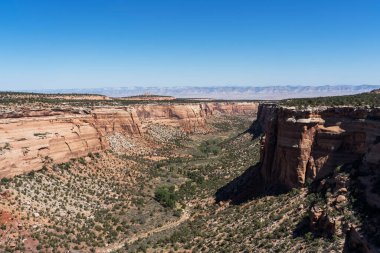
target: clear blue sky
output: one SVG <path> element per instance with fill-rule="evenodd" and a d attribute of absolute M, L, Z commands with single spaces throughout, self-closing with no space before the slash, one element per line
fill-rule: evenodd
<path fill-rule="evenodd" d="M 150 0 L 2 0 L 0 4 L 0 89 L 70 88 L 135 86 L 218 85 L 280 85 L 284 84 L 301 85 L 336 84 L 380 84 L 380 0 Z"/>

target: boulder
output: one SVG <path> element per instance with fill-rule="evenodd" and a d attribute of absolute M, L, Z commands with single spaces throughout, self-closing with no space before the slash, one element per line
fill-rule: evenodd
<path fill-rule="evenodd" d="M 337 231 L 338 227 L 340 224 L 340 222 L 338 222 L 333 218 L 332 218 L 328 215 L 326 211 L 321 208 L 313 206 L 310 210 L 309 213 L 309 225 L 312 231 L 322 234 L 329 237 L 333 236 Z"/>
<path fill-rule="evenodd" d="M 343 195 L 338 195 L 336 199 L 336 203 L 342 203 L 347 201 L 347 198 Z"/>

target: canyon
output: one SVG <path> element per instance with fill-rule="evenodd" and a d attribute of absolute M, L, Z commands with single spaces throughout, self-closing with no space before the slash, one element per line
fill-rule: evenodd
<path fill-rule="evenodd" d="M 78 108 L 72 107 L 40 109 L 35 110 L 22 108 L 16 110 L 0 112 L 0 178 L 12 176 L 40 169 L 44 166 L 66 162 L 74 158 L 85 156 L 89 153 L 103 151 L 110 148 L 109 139 L 115 135 L 124 142 L 138 141 L 144 134 L 149 126 L 157 124 L 161 125 L 177 127 L 187 133 L 199 131 L 208 132 L 206 121 L 208 117 L 221 114 L 255 116 L 259 104 L 253 102 L 211 102 L 209 103 L 167 104 L 155 104 L 133 105 L 125 107 L 112 107 L 108 106 L 100 107 Z"/>
<path fill-rule="evenodd" d="M 223 176 L 217 176 L 220 172 L 208 169 L 205 162 L 217 159 L 221 150 L 219 143 L 232 139 L 247 128 L 256 115 L 258 102 L 215 102 L 211 101 L 189 102 L 133 102 L 123 106 L 120 101 L 106 101 L 97 106 L 87 100 L 78 102 L 71 100 L 59 101 L 47 100 L 43 97 L 32 101 L 13 99 L 7 100 L 11 103 L 0 106 L 0 243 L 0 251 L 51 252 L 130 252 L 124 247 L 131 247 L 131 251 L 135 251 L 142 240 L 149 240 L 154 236 L 168 236 L 176 229 L 189 221 L 193 212 L 193 204 L 189 202 L 196 191 L 208 191 L 194 187 L 193 183 L 201 184 L 208 187 L 222 178 L 221 185 L 228 179 Z M 155 195 L 157 190 L 168 185 L 175 186 L 176 204 L 169 207 L 159 201 Z M 200 168 L 211 175 L 203 175 L 195 169 L 188 169 L 188 163 Z M 229 167 L 235 163 L 235 159 L 228 159 Z"/>
<path fill-rule="evenodd" d="M 276 103 L 232 101 L 180 101 L 176 99 L 168 101 L 129 102 L 123 105 L 119 100 L 104 100 L 101 105 L 80 101 L 41 103 L 37 101 L 29 108 L 23 105 L 7 105 L 0 108 L 0 222 L 0 239 L 6 250 L 23 249 L 32 252 L 46 251 L 115 252 L 152 252 L 185 251 L 205 252 L 228 251 L 266 252 L 270 249 L 277 252 L 378 252 L 380 197 L 379 193 L 380 109 L 375 106 L 303 106 L 301 101 L 289 101 L 300 106 L 292 107 L 281 101 Z M 168 205 L 157 197 L 157 189 L 174 195 L 174 204 Z M 372 96 L 369 101 L 377 101 Z"/>

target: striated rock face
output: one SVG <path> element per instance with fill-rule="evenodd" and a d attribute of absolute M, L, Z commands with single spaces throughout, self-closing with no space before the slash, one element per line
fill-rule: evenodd
<path fill-rule="evenodd" d="M 213 115 L 218 113 L 229 114 L 235 114 L 251 116 L 256 116 L 256 114 L 258 110 L 258 103 L 252 102 L 235 102 L 227 103 L 229 102 L 226 102 L 222 103 L 205 103 L 200 105 L 202 109 L 207 113 L 205 114 L 209 114 Z"/>
<path fill-rule="evenodd" d="M 197 129 L 205 127 L 205 117 L 206 115 L 199 104 L 186 104 L 188 105 L 174 104 L 165 105 L 157 104 L 150 105 L 141 105 L 135 107 L 138 117 L 147 124 L 151 124 L 158 123 L 171 126 L 180 126 L 184 131 L 189 132 L 195 132 Z"/>
<path fill-rule="evenodd" d="M 193 132 L 206 128 L 206 117 L 218 113 L 240 114 L 255 115 L 257 108 L 257 103 L 213 103 L 197 104 L 151 104 L 117 108 L 113 107 L 95 108 L 89 109 L 77 108 L 34 110 L 26 109 L 17 111 L 3 110 L 0 114 L 0 178 L 8 177 L 30 171 L 40 169 L 45 165 L 52 163 L 62 163 L 78 157 L 84 156 L 91 152 L 96 152 L 110 148 L 110 140 L 114 140 L 113 136 L 122 136 L 127 138 L 139 138 L 144 135 L 148 125 L 153 124 L 163 124 L 181 128 L 187 132 Z"/>
<path fill-rule="evenodd" d="M 257 135 L 262 134 L 261 158 L 257 173 L 257 178 L 262 181 L 261 190 L 283 191 L 296 187 L 304 186 L 307 181 L 318 180 L 317 192 L 325 192 L 328 188 L 337 195 L 329 202 L 339 209 L 349 201 L 347 194 L 347 187 L 352 187 L 356 195 L 361 200 L 355 202 L 364 205 L 367 212 L 362 214 L 365 221 L 361 231 L 353 227 L 347 232 L 346 239 L 345 252 L 376 252 L 366 238 L 369 234 L 374 235 L 378 233 L 380 202 L 380 193 L 379 189 L 380 175 L 380 108 L 340 107 L 322 107 L 303 110 L 263 104 L 259 106 L 257 121 L 253 124 L 252 129 Z M 315 232 L 330 236 L 340 233 L 341 222 L 340 218 L 330 216 L 328 207 L 323 209 L 313 205 L 309 212 L 309 227 Z M 350 175 L 338 172 L 343 165 L 346 172 L 350 170 Z"/>
<path fill-rule="evenodd" d="M 187 132 L 194 132 L 200 128 L 204 128 L 206 124 L 205 119 L 206 121 L 207 116 L 221 114 L 227 114 L 231 115 L 236 114 L 251 116 L 257 115 L 258 103 L 252 102 L 225 102 L 223 103 L 204 103 L 182 104 L 164 104 L 138 105 L 134 106 L 137 114 L 140 119 L 147 124 L 156 123 L 173 126 L 179 126 Z"/>
<path fill-rule="evenodd" d="M 255 133 L 263 132 L 260 173 L 267 184 L 274 185 L 280 188 L 287 189 L 304 185 L 307 179 L 319 179 L 326 176 L 339 166 L 361 160 L 365 168 L 377 168 L 380 163 L 380 108 L 370 109 L 349 107 L 327 108 L 321 108 L 306 110 L 299 110 L 272 105 L 262 104 L 259 108 L 257 120 L 253 126 Z"/>
<path fill-rule="evenodd" d="M 41 168 L 47 162 L 61 163 L 70 159 L 86 155 L 90 152 L 95 152 L 108 148 L 108 144 L 105 139 L 106 135 L 113 132 L 119 132 L 131 136 L 137 136 L 141 135 L 140 122 L 135 112 L 118 109 L 95 109 L 89 114 L 77 114 L 62 112 L 53 116 L 47 112 L 42 112 L 35 117 L 21 117 L 0 119 L 0 147 L 2 146 L 0 153 L 0 177 L 6 177 Z"/>

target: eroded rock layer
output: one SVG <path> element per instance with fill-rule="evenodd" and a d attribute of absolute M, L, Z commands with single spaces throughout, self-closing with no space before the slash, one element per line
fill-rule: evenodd
<path fill-rule="evenodd" d="M 257 120 L 253 127 L 256 132 L 263 132 L 260 172 L 266 184 L 285 189 L 301 186 L 305 184 L 307 179 L 320 179 L 331 173 L 340 166 L 360 162 L 363 170 L 367 170 L 371 168 L 378 170 L 380 162 L 380 109 L 359 108 L 351 107 L 323 107 L 305 110 L 297 110 L 293 108 L 286 108 L 275 105 L 262 104 L 259 108 Z"/>
<path fill-rule="evenodd" d="M 155 104 L 135 106 L 137 114 L 141 120 L 147 123 L 158 123 L 173 126 L 179 126 L 187 132 L 195 132 L 197 129 L 205 127 L 205 120 L 207 116 L 222 114 L 237 114 L 255 116 L 258 108 L 258 104 L 253 102 L 226 102 L 216 103 L 210 102 L 208 103 L 178 104 Z"/>
<path fill-rule="evenodd" d="M 22 173 L 31 170 L 40 169 L 44 164 L 53 163 L 62 163 L 70 159 L 86 155 L 90 152 L 96 152 L 107 148 L 108 144 L 105 139 L 106 135 L 113 132 L 119 132 L 131 136 L 136 136 L 140 135 L 140 123 L 137 116 L 134 111 L 128 111 L 120 109 L 96 109 L 87 114 L 83 113 L 61 112 L 52 116 L 49 111 L 34 112 L 34 114 L 40 116 L 30 117 L 4 118 L 0 120 L 0 177 L 7 177 Z"/>
<path fill-rule="evenodd" d="M 33 170 L 41 169 L 44 165 L 62 163 L 74 158 L 84 156 L 91 152 L 98 152 L 109 148 L 110 135 L 116 135 L 128 138 L 142 138 L 148 124 L 160 124 L 180 127 L 187 132 L 191 132 L 206 128 L 206 117 L 219 113 L 256 115 L 257 103 L 229 103 L 156 104 L 136 105 L 118 108 L 114 107 L 94 108 L 75 108 L 34 110 L 26 109 L 14 111 L 6 111 L 0 112 L 0 178 L 12 176 Z"/>

